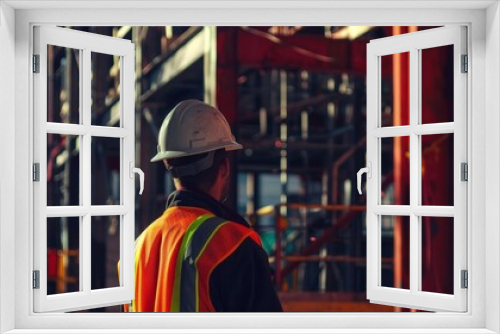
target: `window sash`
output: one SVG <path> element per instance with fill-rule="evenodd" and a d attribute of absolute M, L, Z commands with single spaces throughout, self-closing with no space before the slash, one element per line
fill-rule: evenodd
<path fill-rule="evenodd" d="M 40 182 L 34 183 L 34 270 L 40 270 L 40 289 L 34 289 L 34 312 L 70 311 L 98 307 L 104 305 L 128 303 L 134 296 L 134 256 L 135 186 L 134 179 L 129 176 L 129 163 L 135 161 L 135 139 L 134 86 L 135 82 L 134 67 L 135 47 L 130 41 L 61 28 L 41 26 L 34 29 L 34 54 L 40 54 L 40 73 L 33 74 L 34 88 L 34 162 L 40 162 Z M 80 94 L 80 124 L 68 124 L 47 122 L 47 45 L 56 45 L 62 47 L 80 50 L 79 84 Z M 79 276 L 80 292 L 47 295 L 47 217 L 80 217 L 79 230 Z M 80 136 L 80 206 L 46 206 L 47 200 L 47 133 L 66 134 Z M 120 128 L 116 128 L 91 125 L 91 51 L 119 56 L 121 64 Z M 120 215 L 120 287 L 91 290 L 91 216 Z M 120 138 L 120 193 L 120 205 L 91 205 L 91 140 L 93 136 L 116 138 Z"/>
<path fill-rule="evenodd" d="M 460 180 L 460 162 L 467 162 L 466 114 L 467 100 L 467 76 L 460 73 L 460 64 L 461 54 L 467 54 L 465 39 L 466 27 L 452 26 L 379 39 L 370 42 L 367 47 L 367 160 L 372 165 L 372 178 L 367 180 L 367 297 L 372 302 L 381 304 L 426 310 L 467 311 L 467 289 L 461 289 L 461 279 L 460 270 L 467 270 L 467 224 L 467 183 Z M 454 84 L 454 123 L 420 124 L 420 49 L 431 48 L 454 44 L 454 82 L 449 84 Z M 454 295 L 447 295 L 419 291 L 422 276 L 421 259 L 421 216 L 433 216 L 454 217 L 454 275 L 453 279 Z M 454 133 L 454 207 L 420 206 L 421 190 L 421 153 L 420 136 L 424 134 L 440 134 L 443 133 Z M 381 78 L 381 56 L 410 51 L 410 126 L 381 127 Z M 381 286 L 381 215 L 410 216 L 410 290 L 391 288 Z M 410 205 L 380 205 L 381 197 L 381 160 L 380 137 L 410 136 Z"/>

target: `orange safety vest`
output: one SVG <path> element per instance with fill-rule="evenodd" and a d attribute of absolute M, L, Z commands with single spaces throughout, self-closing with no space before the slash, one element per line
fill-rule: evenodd
<path fill-rule="evenodd" d="M 139 237 L 136 241 L 135 262 L 135 297 L 130 306 L 125 304 L 125 311 L 140 312 L 204 312 L 215 311 L 210 296 L 210 277 L 213 270 L 236 250 L 245 239 L 249 237 L 261 246 L 259 235 L 248 227 L 216 217 L 210 212 L 202 208 L 181 206 L 167 208 L 164 214 L 148 227 Z"/>

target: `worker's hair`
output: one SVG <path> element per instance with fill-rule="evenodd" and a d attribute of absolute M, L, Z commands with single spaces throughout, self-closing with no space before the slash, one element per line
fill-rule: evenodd
<path fill-rule="evenodd" d="M 212 187 L 216 179 L 218 171 L 226 158 L 228 158 L 228 152 L 224 149 L 219 149 L 214 152 L 213 162 L 212 166 L 194 175 L 176 177 L 172 172 L 173 179 L 181 186 L 188 189 L 199 190 L 206 192 Z M 175 167 L 191 164 L 207 156 L 209 153 L 203 153 L 201 154 L 178 158 L 163 160 L 167 168 L 173 167 L 175 170 Z"/>

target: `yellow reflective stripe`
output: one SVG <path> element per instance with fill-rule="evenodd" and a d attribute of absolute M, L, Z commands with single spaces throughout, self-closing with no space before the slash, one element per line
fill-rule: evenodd
<path fill-rule="evenodd" d="M 199 312 L 199 272 L 197 268 L 197 264 L 199 259 L 203 253 L 209 243 L 213 237 L 222 226 L 228 223 L 227 221 L 226 221 L 216 227 L 209 236 L 201 249 L 194 262 L 195 262 L 196 273 L 195 276 L 195 304 L 196 312 Z"/>
<path fill-rule="evenodd" d="M 180 312 L 180 290 L 182 277 L 181 276 L 181 270 L 185 252 L 188 244 L 197 228 L 206 220 L 211 217 L 213 217 L 213 214 L 204 214 L 195 219 L 189 226 L 184 236 L 180 247 L 176 264 L 175 277 L 174 286 L 172 296 L 172 300 L 170 310 L 172 312 Z"/>
<path fill-rule="evenodd" d="M 134 263 L 134 275 L 136 276 L 137 274 L 137 268 L 140 257 L 138 250 L 139 245 L 140 241 L 144 238 L 144 233 L 143 233 L 135 240 L 134 245 L 135 250 Z M 136 312 L 135 307 L 135 298 L 130 302 L 129 307 L 129 312 Z M 136 278 L 135 276 L 135 281 L 137 281 L 137 276 Z M 134 285 L 134 289 L 135 291 L 135 287 Z M 135 296 L 135 292 L 134 290 L 134 294 Z"/>

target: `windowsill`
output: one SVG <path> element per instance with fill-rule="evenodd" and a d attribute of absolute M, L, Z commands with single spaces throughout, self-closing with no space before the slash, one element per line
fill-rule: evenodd
<path fill-rule="evenodd" d="M 259 334 L 309 334 L 339 334 L 343 333 L 354 334 L 378 334 L 382 333 L 387 334 L 440 334 L 487 334 L 496 332 L 485 329 L 425 329 L 421 330 L 409 329 L 322 329 L 263 329 L 253 330 L 249 329 L 241 330 L 215 329 L 206 330 L 204 329 L 174 329 L 170 330 L 166 329 L 128 330 L 117 330 L 113 329 L 107 330 L 40 330 L 36 329 L 32 330 L 26 330 L 14 330 L 6 332 L 5 334 L 65 334 L 69 333 L 82 334 L 82 333 L 89 334 L 151 334 L 205 334 L 209 333 L 218 334 L 224 334 L 243 333 L 248 334 L 252 333 Z"/>

